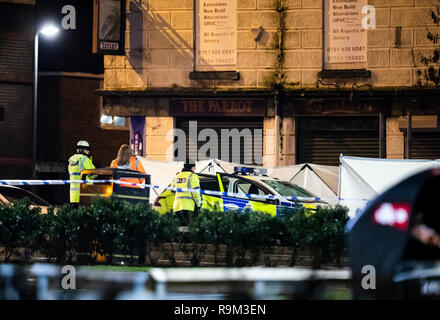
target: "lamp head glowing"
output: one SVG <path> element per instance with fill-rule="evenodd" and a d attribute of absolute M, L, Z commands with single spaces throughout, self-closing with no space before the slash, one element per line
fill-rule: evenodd
<path fill-rule="evenodd" d="M 46 24 L 40 29 L 40 33 L 48 37 L 52 37 L 56 35 L 59 31 L 59 28 L 52 24 Z"/>

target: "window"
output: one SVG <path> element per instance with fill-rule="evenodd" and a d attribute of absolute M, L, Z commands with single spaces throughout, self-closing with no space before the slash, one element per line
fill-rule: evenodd
<path fill-rule="evenodd" d="M 101 128 L 108 129 L 125 130 L 129 130 L 129 126 L 128 122 L 129 122 L 127 118 L 123 117 L 112 116 L 108 116 L 103 114 L 101 114 L 100 120 L 100 124 Z"/>
<path fill-rule="evenodd" d="M 223 178 L 223 182 L 225 190 L 226 191 L 238 194 L 238 198 L 248 199 L 244 194 L 267 195 L 272 195 L 271 192 L 262 188 L 253 182 L 231 177 Z M 278 200 L 270 199 L 252 199 L 252 201 L 262 202 L 270 204 L 277 204 Z M 244 195 L 241 198 L 240 195 Z"/>
<path fill-rule="evenodd" d="M 110 116 L 104 114 L 103 102 L 103 98 L 101 96 L 100 99 L 100 115 L 99 124 L 100 128 L 104 129 L 115 130 L 121 130 L 128 131 L 130 130 L 129 123 L 129 118 L 126 117 Z M 102 86 L 103 82 L 101 80 L 100 84 L 100 88 L 102 88 Z"/>
<path fill-rule="evenodd" d="M 257 186 L 257 185 L 250 182 L 244 181 L 238 180 L 240 181 L 237 181 L 234 187 L 234 191 L 239 194 L 252 194 L 263 195 L 267 195 L 268 193 L 263 190 Z"/>
<path fill-rule="evenodd" d="M 220 191 L 219 183 L 217 179 L 217 178 L 200 177 L 200 186 L 202 190 Z"/>
<path fill-rule="evenodd" d="M 281 196 L 285 196 L 287 197 L 291 196 L 304 197 L 315 197 L 313 194 L 302 188 L 294 184 L 290 183 L 286 181 L 272 180 L 264 180 L 265 183 L 277 191 Z"/>
<path fill-rule="evenodd" d="M 228 192 L 229 188 L 230 180 L 229 178 L 222 178 L 222 182 L 223 186 L 225 192 Z"/>
<path fill-rule="evenodd" d="M 228 183 L 224 185 L 228 185 L 228 190 L 231 192 L 239 194 L 249 194 L 266 195 L 271 194 L 260 188 L 257 184 L 253 183 L 252 182 L 239 179 L 230 179 L 229 183 Z M 245 198 L 247 197 L 242 197 Z"/>

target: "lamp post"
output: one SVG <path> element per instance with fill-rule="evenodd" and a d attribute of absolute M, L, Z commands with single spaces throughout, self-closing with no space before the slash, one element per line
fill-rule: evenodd
<path fill-rule="evenodd" d="M 37 141 L 37 110 L 38 78 L 38 57 L 39 35 L 40 33 L 45 36 L 50 38 L 54 36 L 58 33 L 59 29 L 55 25 L 51 24 L 45 24 L 42 28 L 38 30 L 35 36 L 34 43 L 34 88 L 33 122 L 33 126 L 32 159 L 32 177 L 36 179 L 36 167 L 37 145 L 36 147 Z"/>

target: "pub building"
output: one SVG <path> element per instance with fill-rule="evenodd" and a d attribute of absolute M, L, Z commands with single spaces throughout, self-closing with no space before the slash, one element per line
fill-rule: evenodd
<path fill-rule="evenodd" d="M 168 160 L 184 160 L 185 156 L 177 158 L 172 156 L 170 146 L 173 142 L 166 136 L 173 132 L 174 128 L 182 129 L 187 139 L 187 157 L 197 154 L 200 147 L 210 142 L 210 138 L 204 137 L 200 134 L 204 129 L 212 129 L 211 134 L 215 134 L 218 144 L 218 148 L 207 153 L 207 158 L 214 157 L 227 161 L 234 161 L 232 150 L 233 142 L 235 138 L 231 137 L 229 143 L 229 151 L 226 158 L 222 157 L 221 145 L 222 141 L 222 129 L 233 134 L 232 130 L 237 129 L 239 133 L 252 133 L 250 144 L 243 136 L 240 140 L 240 163 L 246 159 L 251 159 L 250 164 L 262 164 L 263 150 L 263 134 L 265 118 L 270 118 L 270 113 L 274 111 L 271 107 L 273 100 L 269 93 L 229 92 L 225 91 L 214 94 L 201 92 L 174 92 L 170 90 L 165 93 L 157 92 L 101 92 L 104 98 L 104 106 L 108 113 L 121 116 L 146 116 L 146 156 L 151 159 Z M 196 123 L 197 132 L 194 136 L 197 141 L 197 150 L 193 150 L 189 140 L 192 136 L 190 130 L 190 122 Z M 130 104 L 130 113 L 126 113 L 126 104 Z M 202 156 L 199 160 L 206 160 Z"/>
<path fill-rule="evenodd" d="M 307 163 L 339 165 L 339 155 L 379 158 L 408 159 L 440 159 L 439 101 L 437 88 L 418 76 L 417 71 L 427 69 L 420 61 L 420 53 L 428 54 L 434 47 L 426 38 L 426 25 L 430 25 L 430 6 L 412 1 L 400 1 L 375 5 L 376 25 L 368 30 L 358 22 L 354 27 L 325 17 L 349 15 L 361 20 L 362 7 L 370 3 L 366 0 L 350 1 L 350 8 L 328 6 L 328 1 L 289 1 L 283 12 L 285 27 L 280 29 L 279 9 L 261 0 L 247 2 L 238 0 L 222 1 L 203 0 L 189 1 L 149 1 L 143 11 L 131 1 L 127 2 L 125 40 L 118 45 L 125 47 L 123 54 L 104 52 L 105 69 L 104 86 L 98 93 L 102 96 L 104 113 L 111 116 L 128 117 L 145 116 L 144 154 L 148 159 L 171 160 L 176 157 L 169 134 L 174 129 L 181 129 L 189 136 L 190 122 L 197 121 L 197 137 L 203 129 L 213 129 L 219 136 L 217 154 L 221 157 L 221 129 L 249 129 L 253 136 L 252 143 L 240 138 L 240 163 L 251 154 L 253 163 L 268 166 L 281 166 Z M 207 4 L 213 6 L 220 2 L 225 10 L 221 16 L 232 31 L 228 42 L 221 30 L 214 32 L 202 23 L 206 17 L 197 13 Z M 280 39 L 279 33 L 284 33 L 282 47 L 272 44 Z M 337 37 L 332 34 L 337 28 L 347 36 Z M 198 150 L 209 140 L 199 137 Z M 215 51 L 216 42 L 208 37 L 215 33 L 219 40 Z"/>

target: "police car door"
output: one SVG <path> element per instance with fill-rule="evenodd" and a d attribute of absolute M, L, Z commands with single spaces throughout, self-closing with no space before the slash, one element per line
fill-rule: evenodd
<path fill-rule="evenodd" d="M 201 190 L 207 190 L 212 191 L 223 192 L 223 186 L 220 179 L 218 173 L 216 176 L 199 174 Z M 206 209 L 212 211 L 216 209 L 217 206 L 220 211 L 223 211 L 223 207 L 222 198 L 220 195 L 212 195 L 202 194 L 202 209 Z"/>

